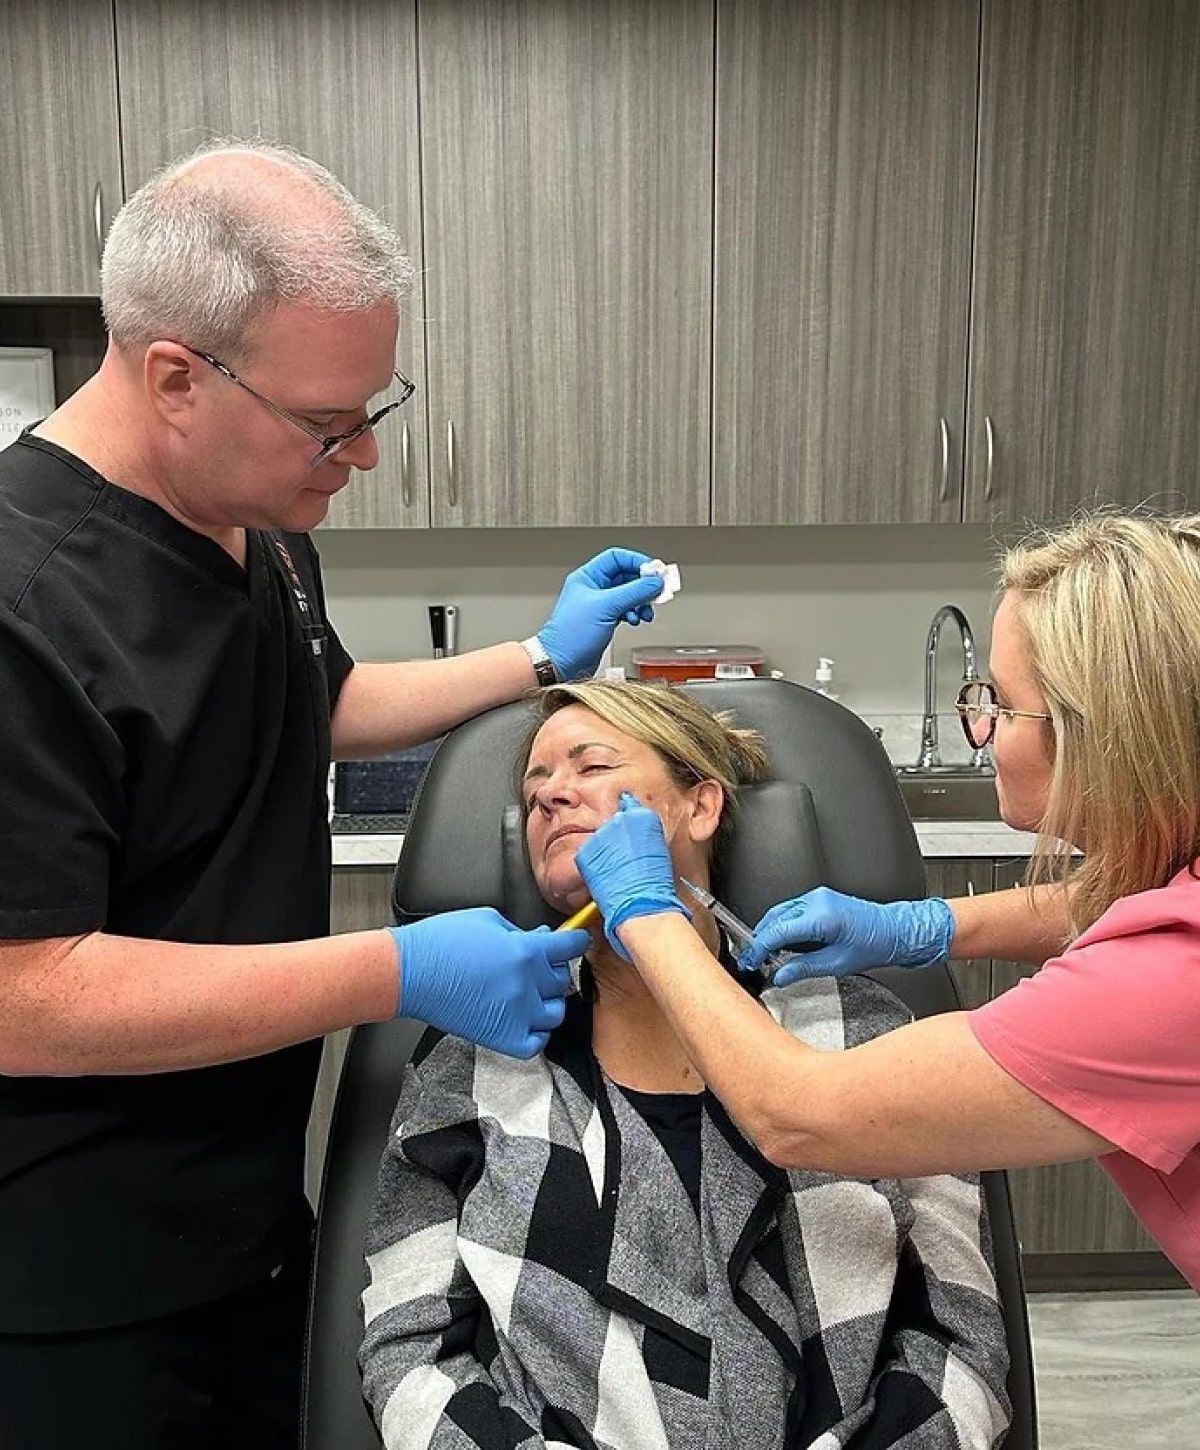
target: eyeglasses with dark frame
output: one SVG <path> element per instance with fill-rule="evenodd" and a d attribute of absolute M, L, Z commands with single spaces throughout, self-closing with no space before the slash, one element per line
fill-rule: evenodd
<path fill-rule="evenodd" d="M 956 701 L 956 707 L 966 738 L 973 749 L 982 749 L 991 743 L 994 738 L 998 719 L 1002 716 L 1010 719 L 1016 717 L 1052 721 L 1052 716 L 1046 713 L 1020 710 L 999 706 L 994 685 L 987 681 L 969 680 L 962 685 Z"/>
<path fill-rule="evenodd" d="M 310 467 L 315 467 L 328 460 L 368 430 L 373 430 L 387 416 L 398 408 L 412 396 L 416 384 L 397 371 L 392 374 L 401 391 L 398 396 L 351 428 L 339 434 L 325 435 L 320 429 L 280 406 L 248 384 L 230 368 L 212 355 L 180 343 L 190 353 L 199 358 L 229 380 L 239 386 L 280 417 L 298 428 L 319 445 L 318 451 L 310 462 Z"/>

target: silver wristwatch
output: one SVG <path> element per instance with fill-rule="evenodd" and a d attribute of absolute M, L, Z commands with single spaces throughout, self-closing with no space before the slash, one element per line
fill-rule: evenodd
<path fill-rule="evenodd" d="M 538 684 L 541 688 L 559 683 L 555 667 L 538 636 L 535 635 L 520 642 L 522 647 L 528 655 L 532 664 Z"/>

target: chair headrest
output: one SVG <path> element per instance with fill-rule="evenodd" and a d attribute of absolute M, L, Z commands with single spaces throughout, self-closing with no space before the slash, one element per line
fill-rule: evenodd
<path fill-rule="evenodd" d="M 772 780 L 742 787 L 734 810 L 732 835 L 715 874 L 711 888 L 720 900 L 752 926 L 770 906 L 825 882 L 826 866 L 812 796 L 807 786 L 799 782 Z M 524 814 L 516 804 L 506 807 L 502 819 L 503 912 L 512 922 L 527 929 L 542 925 L 557 926 L 562 919 L 544 901 L 536 887 L 526 852 Z"/>
<path fill-rule="evenodd" d="M 692 683 L 683 688 L 712 710 L 731 710 L 740 725 L 761 730 L 768 743 L 772 781 L 745 789 L 731 853 L 717 894 L 737 913 L 753 923 L 763 904 L 786 898 L 821 880 L 841 891 L 879 901 L 924 895 L 924 871 L 915 837 L 885 752 L 864 722 L 837 703 L 801 686 L 782 680 L 756 679 Z M 502 828 L 506 807 L 518 802 L 513 766 L 534 721 L 528 702 L 514 702 L 481 715 L 450 732 L 440 746 L 419 790 L 393 884 L 393 908 L 398 921 L 468 906 L 493 905 L 522 922 L 552 921 L 528 877 L 521 829 L 510 841 Z M 515 851 L 523 870 L 505 869 L 505 853 Z"/>

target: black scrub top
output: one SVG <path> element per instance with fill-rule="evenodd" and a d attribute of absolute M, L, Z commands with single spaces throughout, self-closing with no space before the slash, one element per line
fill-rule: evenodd
<path fill-rule="evenodd" d="M 71 936 L 97 930 L 144 939 L 198 943 L 272 943 L 327 935 L 331 859 L 325 787 L 330 753 L 330 710 L 353 663 L 327 624 L 317 554 L 307 536 L 248 532 L 245 567 L 141 496 L 113 485 L 65 450 L 28 434 L 0 454 L 0 936 L 11 939 Z M 0 1331 L 68 1330 L 134 1321 L 220 1296 L 269 1273 L 309 1230 L 302 1183 L 305 1131 L 321 1046 L 315 1041 L 242 1062 L 196 1070 L 129 1076 L 0 1077 Z"/>

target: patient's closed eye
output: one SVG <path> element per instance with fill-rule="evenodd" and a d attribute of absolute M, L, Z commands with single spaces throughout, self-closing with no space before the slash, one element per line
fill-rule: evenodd
<path fill-rule="evenodd" d="M 596 772 L 606 772 L 615 768 L 614 763 L 596 761 L 587 763 L 579 767 L 579 774 L 586 775 Z M 527 815 L 531 814 L 537 805 L 537 792 L 536 790 L 525 800 L 525 811 Z"/>

